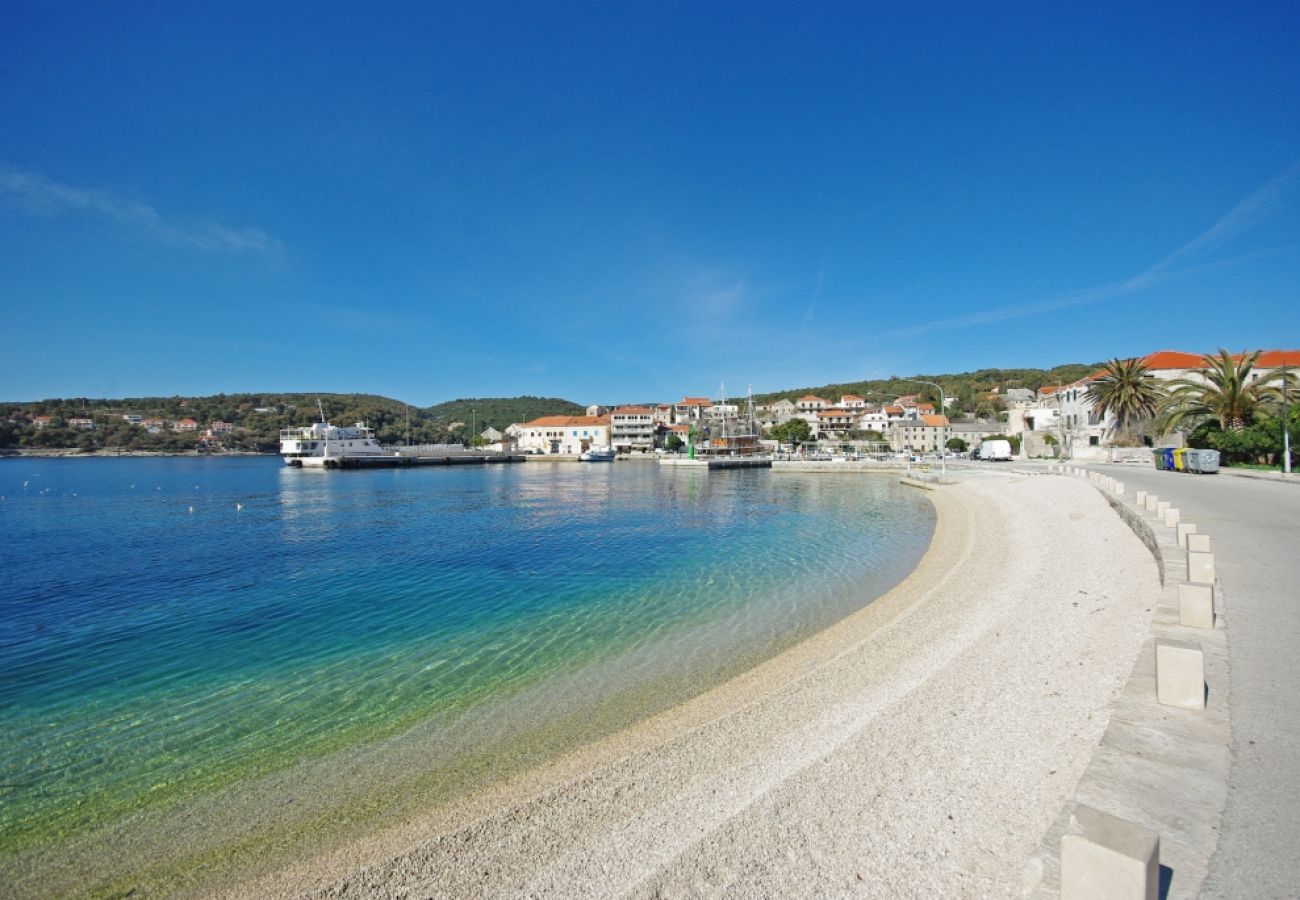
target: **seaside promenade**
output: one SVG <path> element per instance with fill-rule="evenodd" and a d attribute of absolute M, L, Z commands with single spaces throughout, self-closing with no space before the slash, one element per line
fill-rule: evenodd
<path fill-rule="evenodd" d="M 1216 574 L 1220 583 L 1231 676 L 1229 715 L 1231 726 L 1230 767 L 1221 836 L 1200 895 L 1207 898 L 1285 898 L 1300 894 L 1300 736 L 1300 548 L 1300 481 L 1185 474 L 1129 465 L 1082 464 L 1124 483 L 1130 496 L 1139 489 L 1155 494 L 1178 509 L 1182 521 L 1196 524 L 1200 532 L 1212 535 Z"/>

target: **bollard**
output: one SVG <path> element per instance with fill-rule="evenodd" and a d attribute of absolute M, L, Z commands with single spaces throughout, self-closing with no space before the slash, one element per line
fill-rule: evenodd
<path fill-rule="evenodd" d="M 1189 709 L 1205 709 L 1204 655 L 1199 646 L 1190 642 L 1163 640 L 1156 640 L 1156 665 L 1157 699 L 1162 704 Z"/>
<path fill-rule="evenodd" d="M 1192 532 L 1187 535 L 1187 550 L 1202 553 L 1211 553 L 1210 539 L 1209 535 Z"/>
<path fill-rule="evenodd" d="M 1066 834 L 1061 838 L 1061 900 L 1157 900 L 1159 891 L 1159 857 L 1160 841 L 1158 833 L 1080 803 L 1072 814 Z"/>
<path fill-rule="evenodd" d="M 1185 626 L 1200 628 L 1214 628 L 1214 589 L 1212 585 L 1198 584 L 1178 584 L 1180 623 Z"/>
<path fill-rule="evenodd" d="M 1171 505 L 1169 501 L 1158 501 L 1155 510 L 1157 518 L 1163 519 L 1164 515 Z"/>
<path fill-rule="evenodd" d="M 1165 510 L 1163 522 L 1166 527 L 1174 528 L 1179 524 L 1180 512 L 1177 508 L 1171 507 Z"/>
<path fill-rule="evenodd" d="M 1125 488 L 1123 482 L 1115 482 L 1114 487 L 1114 491 L 1116 495 L 1122 496 L 1125 492 Z"/>
<path fill-rule="evenodd" d="M 1157 496 L 1153 494 L 1147 494 L 1145 507 L 1148 512 L 1155 512 L 1157 508 L 1158 500 Z"/>
<path fill-rule="evenodd" d="M 1213 584 L 1216 577 L 1213 554 L 1206 552 L 1198 552 L 1190 550 L 1187 553 L 1187 581 L 1197 584 Z"/>
<path fill-rule="evenodd" d="M 1139 507 L 1144 507 L 1146 502 L 1147 492 L 1138 490 L 1135 495 L 1135 502 Z"/>
<path fill-rule="evenodd" d="M 1180 548 L 1186 548 L 1188 536 L 1196 532 L 1197 528 L 1196 524 L 1181 521 L 1176 524 L 1177 534 L 1177 543 Z"/>

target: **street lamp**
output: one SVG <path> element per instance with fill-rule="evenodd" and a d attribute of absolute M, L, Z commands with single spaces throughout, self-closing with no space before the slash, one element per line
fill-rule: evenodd
<path fill-rule="evenodd" d="M 1282 392 L 1283 405 L 1282 409 L 1283 439 L 1283 474 L 1288 477 L 1291 473 L 1290 450 L 1289 417 L 1289 375 L 1285 362 L 1283 366 Z"/>
<path fill-rule="evenodd" d="M 940 443 L 941 475 L 946 477 L 946 395 L 942 386 L 937 383 L 913 378 L 903 380 L 912 383 L 920 383 L 935 387 L 940 392 L 941 408 L 944 424 L 940 426 Z"/>

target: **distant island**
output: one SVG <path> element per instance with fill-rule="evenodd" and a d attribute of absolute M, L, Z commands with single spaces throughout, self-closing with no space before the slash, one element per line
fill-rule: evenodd
<path fill-rule="evenodd" d="M 224 452 L 276 452 L 281 429 L 310 424 L 319 419 L 318 400 L 328 420 L 338 423 L 366 422 L 382 443 L 471 443 L 488 428 L 503 431 L 511 425 L 546 416 L 581 415 L 587 407 L 567 399 L 530 396 L 456 399 L 428 407 L 414 407 L 392 398 L 367 394 L 307 393 L 261 393 L 108 399 L 66 398 L 0 403 L 0 451 L 140 452 L 145 453 Z M 970 373 L 914 376 L 943 385 L 953 414 L 975 417 L 996 414 L 996 393 L 1017 388 L 1036 390 L 1047 385 L 1068 384 L 1097 370 L 1100 364 L 1063 364 L 1051 369 L 983 369 Z M 755 395 L 756 403 L 767 404 L 808 394 L 895 395 L 908 386 L 908 378 L 891 378 L 813 386 Z M 596 398 L 591 402 L 612 408 L 633 398 Z"/>

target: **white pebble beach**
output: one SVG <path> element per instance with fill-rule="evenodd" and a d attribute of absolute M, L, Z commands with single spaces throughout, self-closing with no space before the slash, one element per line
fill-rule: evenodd
<path fill-rule="evenodd" d="M 892 591 L 823 633 L 676 709 L 489 790 L 251 883 L 221 890 L 235 896 L 415 897 L 1020 896 L 1026 888 L 1026 861 L 1074 791 L 1137 656 L 1161 594 L 1152 556 L 1089 484 L 1073 479 L 998 475 L 967 478 L 931 493 L 939 514 L 932 544 L 918 568 Z"/>

